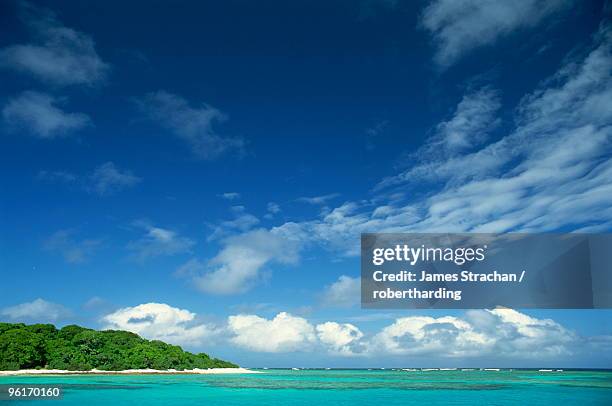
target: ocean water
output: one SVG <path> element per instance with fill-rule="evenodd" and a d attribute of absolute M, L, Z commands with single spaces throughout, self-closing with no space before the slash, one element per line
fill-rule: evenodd
<path fill-rule="evenodd" d="M 541 372 L 530 370 L 496 371 L 443 371 L 359 370 L 266 370 L 259 374 L 226 375 L 68 376 L 0 377 L 0 384 L 54 385 L 62 387 L 64 397 L 60 400 L 10 400 L 2 403 L 18 405 L 108 405 L 273 405 L 378 405 L 508 405 L 612 405 L 612 371 L 585 371 Z"/>

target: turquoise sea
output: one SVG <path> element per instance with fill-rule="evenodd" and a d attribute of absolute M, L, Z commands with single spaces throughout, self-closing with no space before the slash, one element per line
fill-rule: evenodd
<path fill-rule="evenodd" d="M 391 370 L 266 370 L 259 374 L 229 375 L 68 376 L 0 377 L 0 385 L 17 384 L 61 386 L 64 397 L 60 400 L 10 400 L 2 403 L 18 405 L 54 404 L 79 405 L 200 405 L 377 405 L 544 405 L 570 404 L 575 405 L 612 405 L 612 371 L 586 371 L 539 372 L 533 370 L 491 371 L 413 371 Z"/>

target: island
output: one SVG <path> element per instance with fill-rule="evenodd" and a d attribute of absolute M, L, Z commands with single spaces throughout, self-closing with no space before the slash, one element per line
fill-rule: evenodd
<path fill-rule="evenodd" d="M 244 373 L 250 371 L 230 362 L 211 357 L 204 353 L 194 354 L 183 350 L 180 346 L 172 345 L 156 340 L 147 340 L 129 331 L 109 330 L 99 331 L 70 324 L 60 329 L 51 324 L 0 323 L 0 371 L 9 371 L 19 373 L 137 373 L 216 373 L 233 372 Z"/>

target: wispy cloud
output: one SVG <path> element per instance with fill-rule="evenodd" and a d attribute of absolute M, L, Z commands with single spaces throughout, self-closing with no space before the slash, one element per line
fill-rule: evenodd
<path fill-rule="evenodd" d="M 142 261 L 162 256 L 170 256 L 185 253 L 189 253 L 196 242 L 180 235 L 175 231 L 155 226 L 147 221 L 135 221 L 134 226 L 144 231 L 144 235 L 140 238 L 129 242 L 127 248 L 132 254 L 133 258 Z"/>
<path fill-rule="evenodd" d="M 88 190 L 101 196 L 107 196 L 128 188 L 132 187 L 140 182 L 142 179 L 134 175 L 131 171 L 118 169 L 113 162 L 107 162 L 96 167 L 92 174 L 89 176 L 87 190 Z"/>
<path fill-rule="evenodd" d="M 389 120 L 382 120 L 374 125 L 373 127 L 368 128 L 365 130 L 366 136 L 366 149 L 370 150 L 375 148 L 376 141 L 386 129 L 389 123 Z"/>
<path fill-rule="evenodd" d="M 222 198 L 230 201 L 238 199 L 241 197 L 240 193 L 234 192 L 225 192 L 220 195 Z"/>
<path fill-rule="evenodd" d="M 517 127 L 505 137 L 474 152 L 444 160 L 436 160 L 418 165 L 397 176 L 384 181 L 386 185 L 401 184 L 431 180 L 446 182 L 446 187 L 423 202 L 425 211 L 418 210 L 424 218 L 411 226 L 415 229 L 481 231 L 509 231 L 553 230 L 565 226 L 606 222 L 612 214 L 604 196 L 612 189 L 609 175 L 612 168 L 610 149 L 612 113 L 600 106 L 612 102 L 612 80 L 609 74 L 612 64 L 612 35 L 608 26 L 598 34 L 597 45 L 582 61 L 575 61 L 561 69 L 552 82 L 525 97 L 518 108 Z"/>
<path fill-rule="evenodd" d="M 163 91 L 157 91 L 146 95 L 138 101 L 138 105 L 148 118 L 160 124 L 171 132 L 177 137 L 188 143 L 196 156 L 203 159 L 213 159 L 225 153 L 232 151 L 242 153 L 246 144 L 242 138 L 221 136 L 213 128 L 215 124 L 226 120 L 226 115 L 219 110 L 207 104 L 203 104 L 198 107 L 193 107 L 182 97 Z"/>
<path fill-rule="evenodd" d="M 414 156 L 421 159 L 446 158 L 469 151 L 476 147 L 480 146 L 486 141 L 489 134 L 502 122 L 496 115 L 501 105 L 498 91 L 488 88 L 483 88 L 465 95 L 458 104 L 453 115 L 449 120 L 441 122 L 437 125 L 435 134 Z"/>
<path fill-rule="evenodd" d="M 65 319 L 71 316 L 72 312 L 67 308 L 62 305 L 50 302 L 40 298 L 39 298 L 31 302 L 28 302 L 4 308 L 0 311 L 0 315 L 13 321 L 18 321 L 23 322 L 27 321 L 44 322 L 54 322 Z"/>
<path fill-rule="evenodd" d="M 76 182 L 78 180 L 78 176 L 72 173 L 65 171 L 54 171 L 42 170 L 37 173 L 36 179 L 47 182 L 56 183 L 66 183 L 68 184 Z"/>
<path fill-rule="evenodd" d="M 601 106 L 612 102 L 612 80 L 609 74 L 612 64 L 612 36 L 609 27 L 603 27 L 597 36 L 595 48 L 582 60 L 572 61 L 541 88 L 524 97 L 517 111 L 517 126 L 504 137 L 470 153 L 420 163 L 404 172 L 384 180 L 381 186 L 415 185 L 426 181 L 444 182 L 445 187 L 418 204 L 394 208 L 393 213 L 412 211 L 419 214 L 419 218 L 406 228 L 422 230 L 505 231 L 551 230 L 579 224 L 594 224 L 609 221 L 612 215 L 604 197 L 612 188 L 609 175 L 612 168 L 610 149 L 612 113 Z"/>
<path fill-rule="evenodd" d="M 492 44 L 500 38 L 520 29 L 534 27 L 546 17 L 566 8 L 573 1 L 569 0 L 555 0 L 542 2 L 537 0 L 524 0 L 511 2 L 480 0 L 433 0 L 423 11 L 420 23 L 433 37 L 437 48 L 434 59 L 439 66 L 444 67 L 451 65 L 468 52 L 479 47 Z"/>
<path fill-rule="evenodd" d="M 235 215 L 233 219 L 220 222 L 220 223 L 208 225 L 213 230 L 207 238 L 208 242 L 215 240 L 242 232 L 245 232 L 251 229 L 261 222 L 256 216 L 255 216 L 246 212 L 245 207 L 240 205 L 231 207 L 231 212 Z"/>
<path fill-rule="evenodd" d="M 257 229 L 225 238 L 221 241 L 222 249 L 216 256 L 206 262 L 198 261 L 188 263 L 181 273 L 189 275 L 192 282 L 196 288 L 206 293 L 220 295 L 225 295 L 241 293 L 250 289 L 261 277 L 261 273 L 265 266 L 277 263 L 284 264 L 295 264 L 299 258 L 300 244 L 290 225 L 269 230 L 263 229 Z"/>
<path fill-rule="evenodd" d="M 345 275 L 341 275 L 335 282 L 330 285 L 325 287 L 322 297 L 322 303 L 327 306 L 338 307 L 351 307 L 359 304 L 361 297 L 361 283 L 360 278 L 355 278 Z"/>
<path fill-rule="evenodd" d="M 48 251 L 58 253 L 63 256 L 64 260 L 68 263 L 73 264 L 81 264 L 86 262 L 92 257 L 102 244 L 103 239 L 82 239 L 78 238 L 76 231 L 69 229 L 64 230 L 60 230 L 51 235 L 43 244 L 43 248 Z"/>
<path fill-rule="evenodd" d="M 126 189 L 133 187 L 141 182 L 141 178 L 135 175 L 129 170 L 121 170 L 112 162 L 106 162 L 98 166 L 90 173 L 80 175 L 71 172 L 59 170 L 42 170 L 37 174 L 36 179 L 43 182 L 76 185 L 86 191 L 101 196 L 109 196 Z"/>
<path fill-rule="evenodd" d="M 58 107 L 62 100 L 48 94 L 34 91 L 24 91 L 19 95 L 9 100 L 2 110 L 2 116 L 9 130 L 13 132 L 22 132 L 30 134 L 40 138 L 50 139 L 63 136 L 69 135 L 91 124 L 90 117 L 82 113 L 67 112 Z"/>
<path fill-rule="evenodd" d="M 278 214 L 281 210 L 281 209 L 280 205 L 274 202 L 268 202 L 267 207 L 266 206 L 267 210 L 266 218 L 271 218 L 276 214 Z"/>
<path fill-rule="evenodd" d="M 290 229 L 295 252 L 299 253 L 307 244 L 315 244 L 342 255 L 359 255 L 359 235 L 364 232 L 523 232 L 585 229 L 612 223 L 612 210 L 609 197 L 612 193 L 612 110 L 604 108 L 612 103 L 612 32 L 608 26 L 603 26 L 596 36 L 592 50 L 581 58 L 570 58 L 553 77 L 523 99 L 516 110 L 515 125 L 506 127 L 493 142 L 482 136 L 469 137 L 469 148 L 431 156 L 400 173 L 383 180 L 372 199 L 345 203 L 325 211 L 315 219 L 286 223 L 275 229 Z M 444 121 L 433 136 L 432 144 L 447 136 L 449 127 L 465 135 L 465 128 L 474 126 L 485 132 L 495 125 L 496 104 L 481 116 L 464 104 L 482 105 L 483 100 L 495 101 L 497 96 L 488 89 L 476 94 L 469 93 L 451 119 Z M 417 187 L 427 189 L 427 194 L 396 198 Z M 473 117 L 474 122 L 464 127 L 456 117 Z M 251 246 L 247 257 L 258 258 L 249 252 L 258 246 Z"/>
<path fill-rule="evenodd" d="M 0 67 L 8 68 L 28 74 L 46 83 L 63 86 L 68 85 L 92 85 L 102 82 L 106 77 L 110 68 L 108 64 L 102 60 L 96 51 L 94 42 L 90 36 L 63 25 L 51 11 L 34 6 L 22 1 L 21 7 L 24 20 L 34 39 L 32 43 L 13 45 L 0 50 Z"/>
<path fill-rule="evenodd" d="M 306 197 L 301 197 L 297 199 L 296 200 L 296 201 L 309 204 L 316 205 L 323 205 L 325 204 L 329 201 L 341 195 L 338 193 L 332 193 L 330 194 L 322 195 L 318 196 Z"/>

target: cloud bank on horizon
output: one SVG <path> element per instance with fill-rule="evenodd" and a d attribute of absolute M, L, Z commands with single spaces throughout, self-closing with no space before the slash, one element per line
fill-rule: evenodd
<path fill-rule="evenodd" d="M 370 91 L 368 98 L 387 102 L 384 109 L 368 115 L 375 107 L 352 96 L 339 102 L 330 93 L 354 94 L 349 71 L 327 82 L 334 68 L 321 55 L 350 58 L 351 48 L 361 59 L 371 43 L 389 43 L 388 36 L 346 45 L 347 55 L 323 47 L 330 39 L 293 51 L 296 65 L 282 66 L 268 78 L 266 71 L 289 62 L 275 57 L 260 66 L 252 53 L 227 40 L 229 58 L 223 62 L 207 38 L 185 51 L 182 45 L 166 48 L 163 42 L 142 44 L 155 61 L 145 69 L 122 56 L 113 36 L 96 26 L 92 34 L 66 11 L 62 15 L 23 1 L 16 6 L 27 40 L 15 35 L 0 45 L 0 71 L 15 78 L 2 94 L 2 141 L 7 143 L 3 185 L 20 200 L 41 202 L 31 207 L 2 201 L 0 223 L 5 230 L 24 230 L 24 237 L 1 235 L 1 244 L 13 240 L 23 255 L 2 261 L 34 279 L 38 274 L 30 259 L 48 274 L 25 300 L 20 292 L 7 292 L 0 315 L 8 321 L 61 321 L 76 318 L 66 305 L 43 300 L 42 286 L 56 286 L 70 302 L 71 283 L 100 282 L 82 290 L 89 297 L 112 296 L 116 306 L 83 321 L 98 327 L 130 330 L 149 338 L 194 347 L 226 345 L 249 352 L 322 354 L 337 358 L 414 357 L 437 356 L 450 359 L 517 358 L 528 360 L 579 360 L 596 350 L 612 356 L 612 331 L 590 328 L 586 334 L 552 320 L 509 309 L 467 311 L 458 315 L 422 314 L 387 318 L 374 327 L 346 321 L 359 302 L 359 280 L 355 266 L 361 232 L 474 232 L 611 231 L 612 222 L 612 28 L 605 18 L 610 8 L 602 4 L 602 18 L 560 40 L 548 33 L 571 22 L 581 7 L 570 0 L 522 0 L 511 4 L 477 0 L 433 0 L 411 14 L 418 20 L 409 35 L 429 41 L 427 50 L 413 50 L 428 68 L 410 72 L 425 87 L 414 91 L 417 99 L 436 92 L 437 111 L 407 102 L 415 111 L 402 110 L 390 119 L 399 99 Z M 492 55 L 510 44 L 545 67 L 511 75 Z M 347 29 L 365 30 L 387 15 L 410 17 L 396 4 L 365 20 L 343 22 Z M 247 300 L 261 304 L 286 300 L 288 304 L 269 312 L 227 310 Z M 372 80 L 382 77 L 389 95 L 399 89 L 397 76 L 409 76 L 385 66 Z M 356 142 L 355 128 L 338 129 L 345 117 L 362 125 L 363 143 Z M 266 58 L 288 51 L 263 34 L 258 40 L 282 47 L 256 52 Z M 383 64 L 392 52 L 384 46 L 366 57 Z M 21 222 L 14 220 L 48 207 L 48 215 Z M 339 131 L 344 154 L 329 135 Z M 246 67 L 238 61 L 244 54 L 253 62 Z M 215 320 L 203 320 L 198 316 L 217 312 Z M 372 173 L 355 181 L 365 166 Z M 316 99 L 307 87 L 328 98 Z M 558 54 L 542 61 L 551 48 Z M 330 110 L 339 117 L 317 116 Z M 534 37 L 518 46 L 520 36 Z M 282 88 L 298 83 L 288 94 Z M 325 165 L 326 174 L 314 173 Z"/>
<path fill-rule="evenodd" d="M 303 317 L 281 312 L 269 319 L 252 314 L 234 314 L 219 323 L 203 322 L 192 312 L 161 303 L 145 303 L 132 307 L 121 308 L 101 317 L 102 328 L 131 331 L 146 338 L 199 349 L 204 345 L 210 350 L 223 342 L 239 349 L 262 353 L 324 353 L 330 357 L 359 358 L 365 362 L 380 358 L 409 357 L 414 361 L 423 362 L 429 357 L 451 360 L 481 360 L 493 356 L 499 361 L 565 363 L 582 354 L 595 352 L 606 354 L 612 344 L 612 336 L 582 336 L 550 319 L 539 319 L 511 309 L 469 310 L 461 316 L 412 316 L 398 317 L 378 330 L 365 333 L 356 324 L 331 321 L 315 323 Z M 65 307 L 40 299 L 3 309 L 0 314 L 16 320 L 34 320 L 44 317 L 60 318 L 72 314 Z"/>

